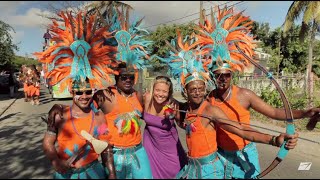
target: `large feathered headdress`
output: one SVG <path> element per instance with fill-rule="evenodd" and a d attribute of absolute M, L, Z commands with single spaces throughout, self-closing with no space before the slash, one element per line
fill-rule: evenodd
<path fill-rule="evenodd" d="M 135 74 L 135 84 L 138 79 L 138 70 L 142 69 L 146 67 L 147 63 L 146 59 L 150 59 L 148 53 L 147 48 L 152 42 L 145 39 L 145 37 L 148 33 L 148 31 L 140 28 L 143 18 L 139 20 L 139 19 L 134 20 L 130 26 L 129 20 L 130 22 L 129 15 L 129 7 L 125 12 L 123 8 L 121 12 L 120 11 L 116 6 L 114 9 L 114 15 L 111 20 L 106 20 L 111 24 L 110 29 L 113 33 L 114 36 L 106 41 L 110 44 L 116 45 L 117 50 L 116 53 L 116 60 L 120 63 L 125 63 L 127 67 L 127 71 L 133 71 Z"/>
<path fill-rule="evenodd" d="M 217 15 L 213 14 L 213 12 L 211 9 L 211 22 L 207 19 L 204 20 L 204 24 L 199 24 L 199 27 L 196 29 L 201 33 L 195 35 L 197 39 L 196 43 L 201 46 L 201 51 L 205 54 L 210 58 L 212 62 L 208 67 L 211 72 L 216 70 L 219 68 L 227 68 L 231 70 L 243 71 L 245 67 L 249 66 L 249 61 L 244 57 L 241 54 L 237 49 L 234 43 L 237 42 L 242 50 L 246 54 L 251 57 L 254 55 L 254 51 L 255 45 L 253 42 L 253 38 L 250 33 L 251 25 L 254 22 L 248 19 L 250 18 L 245 16 L 240 12 L 235 14 L 232 7 L 228 9 L 229 8 L 225 7 L 221 11 L 218 6 Z"/>
<path fill-rule="evenodd" d="M 101 88 L 112 81 L 108 74 L 116 74 L 118 73 L 110 68 L 117 65 L 112 54 L 115 50 L 115 48 L 108 45 L 104 45 L 104 39 L 111 36 L 106 26 L 99 28 L 96 26 L 98 25 L 96 15 L 87 16 L 87 14 L 80 12 L 74 17 L 72 16 L 71 12 L 61 12 L 57 15 L 63 19 L 63 23 L 61 24 L 54 20 L 49 26 L 52 36 L 52 40 L 57 43 L 43 52 L 34 53 L 40 62 L 45 63 L 49 63 L 54 67 L 46 74 L 46 78 L 51 78 L 50 83 L 53 85 L 61 81 L 60 89 L 64 89 L 67 85 L 69 87 L 76 82 L 76 84 L 85 84 L 86 78 L 89 81 L 91 88 Z"/>
<path fill-rule="evenodd" d="M 171 45 L 168 41 L 167 44 L 170 48 L 171 46 L 171 51 L 169 53 L 169 57 L 164 58 L 158 57 L 160 60 L 168 65 L 170 69 L 172 77 L 178 80 L 182 88 L 183 88 L 189 83 L 196 80 L 201 80 L 207 83 L 211 79 L 206 71 L 209 61 L 203 61 L 201 57 L 201 52 L 196 48 L 197 44 L 191 42 L 191 40 L 186 38 L 183 41 L 181 35 L 179 31 L 177 33 L 177 39 L 171 41 Z M 174 47 L 178 46 L 179 51 Z"/>

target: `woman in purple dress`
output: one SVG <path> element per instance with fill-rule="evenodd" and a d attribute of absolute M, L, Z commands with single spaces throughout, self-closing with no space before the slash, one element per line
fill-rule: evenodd
<path fill-rule="evenodd" d="M 165 118 L 164 111 L 163 107 L 168 104 L 172 105 L 178 108 L 178 102 L 172 99 L 173 90 L 172 83 L 169 77 L 163 76 L 157 76 L 154 82 L 150 93 L 145 93 L 144 104 L 144 112 L 143 116 L 146 124 L 144 131 L 143 138 L 143 144 L 147 153 L 150 163 L 153 176 L 156 179 L 160 179 L 175 178 L 176 175 L 180 170 L 187 162 L 187 157 L 179 139 L 177 130 L 174 121 L 178 119 L 178 114 L 173 118 Z M 179 121 L 176 122 L 179 124 Z"/>

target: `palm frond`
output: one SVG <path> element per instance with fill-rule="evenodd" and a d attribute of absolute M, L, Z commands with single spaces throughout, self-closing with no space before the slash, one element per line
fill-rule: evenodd
<path fill-rule="evenodd" d="M 317 24 L 319 25 L 320 23 L 320 2 L 317 2 L 318 4 L 316 11 L 316 14 L 314 18 L 316 19 L 314 19 Z"/>
<path fill-rule="evenodd" d="M 304 10 L 307 7 L 305 6 L 309 3 L 306 1 L 307 2 L 301 1 L 294 1 L 289 8 L 287 14 L 285 18 L 285 21 L 283 25 L 283 29 L 284 33 L 288 32 L 288 31 L 292 26 L 294 23 L 294 19 L 295 21 Z"/>
<path fill-rule="evenodd" d="M 304 12 L 303 18 L 303 22 L 307 24 L 312 21 L 315 17 L 318 9 L 318 5 L 319 3 L 315 1 L 311 1 L 307 6 L 305 11 Z"/>

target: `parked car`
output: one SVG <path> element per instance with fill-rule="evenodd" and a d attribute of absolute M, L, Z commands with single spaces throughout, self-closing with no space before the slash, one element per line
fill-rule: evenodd
<path fill-rule="evenodd" d="M 3 74 L 1 75 L 0 76 L 0 93 L 5 94 L 5 93 L 9 93 L 10 92 L 9 83 L 9 74 Z M 14 79 L 15 79 L 15 85 L 14 92 L 17 92 L 20 87 L 19 81 L 16 80 L 16 76 Z"/>

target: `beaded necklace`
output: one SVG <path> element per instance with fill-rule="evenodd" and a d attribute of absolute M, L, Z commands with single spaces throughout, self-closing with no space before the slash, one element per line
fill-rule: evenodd
<path fill-rule="evenodd" d="M 75 132 L 81 139 L 86 140 L 81 136 L 83 135 L 80 135 L 76 128 L 74 124 L 74 119 L 72 115 L 72 109 L 70 106 L 70 115 L 73 128 Z M 89 130 L 89 134 L 91 131 L 93 126 L 94 118 L 94 114 L 92 110 L 92 112 L 91 115 L 92 113 L 91 124 Z"/>

